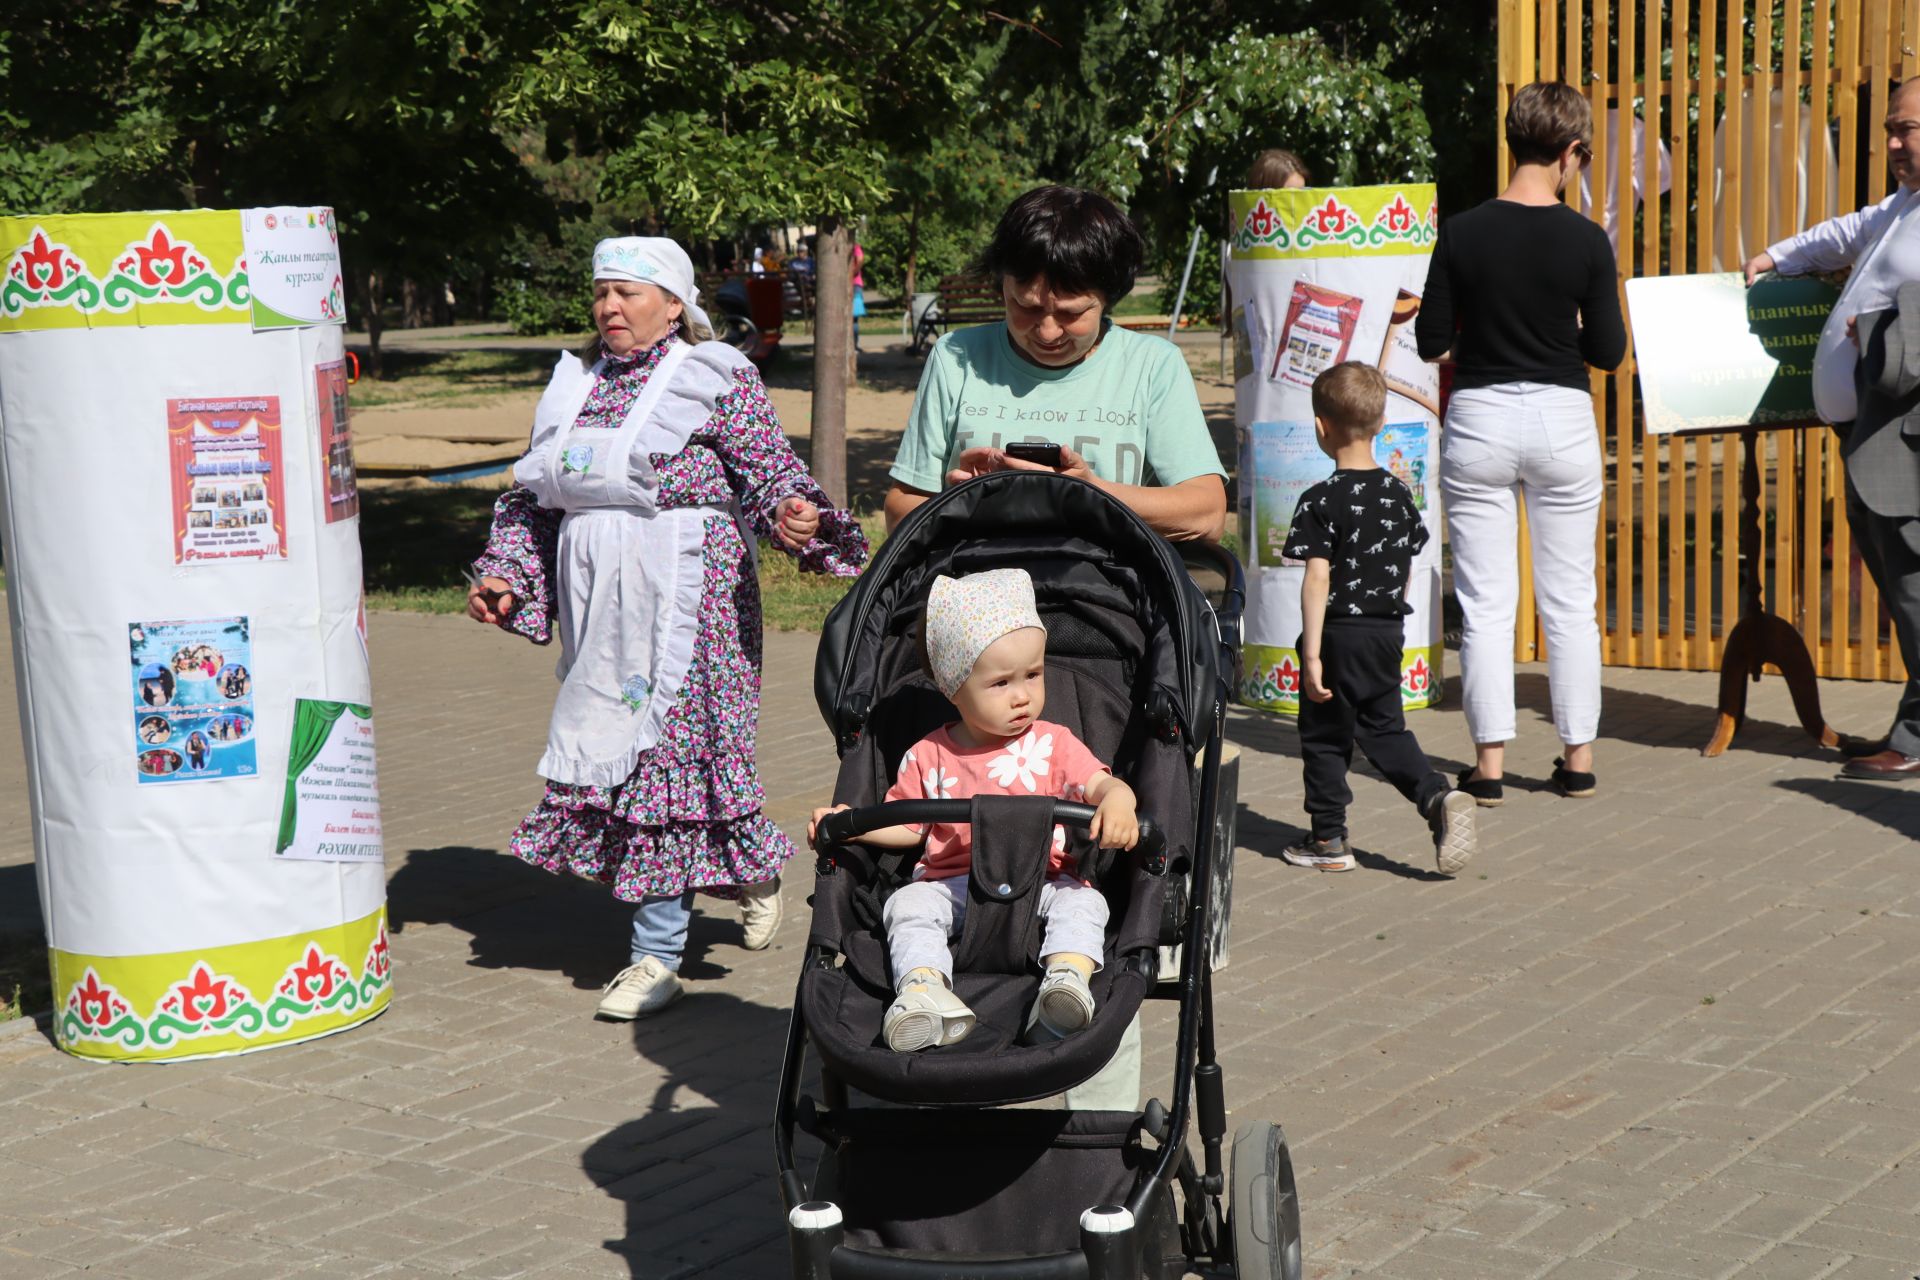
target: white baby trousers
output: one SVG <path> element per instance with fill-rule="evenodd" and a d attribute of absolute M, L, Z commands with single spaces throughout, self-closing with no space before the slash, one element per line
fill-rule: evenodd
<path fill-rule="evenodd" d="M 883 919 L 895 983 L 915 968 L 933 968 L 951 983 L 953 975 L 951 940 L 963 926 L 968 903 L 968 875 L 932 880 L 918 880 L 895 890 L 884 906 Z M 1109 909 L 1103 893 L 1064 873 L 1041 885 L 1039 913 L 1044 922 L 1041 956 L 1065 953 L 1089 956 L 1100 968 Z"/>

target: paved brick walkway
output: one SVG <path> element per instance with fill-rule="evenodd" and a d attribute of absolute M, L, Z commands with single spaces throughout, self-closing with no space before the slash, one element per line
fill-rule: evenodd
<path fill-rule="evenodd" d="M 1279 1118 L 1295 1144 L 1312 1275 L 1410 1278 L 1912 1277 L 1920 1238 L 1920 792 L 1841 783 L 1793 730 L 1777 680 L 1756 689 L 1754 722 L 1728 759 L 1700 760 L 1711 677 L 1610 671 L 1600 798 L 1568 802 L 1527 785 L 1485 820 L 1485 852 L 1456 883 L 1423 872 L 1424 827 L 1382 782 L 1360 779 L 1355 818 L 1365 869 L 1343 877 L 1294 871 L 1274 856 L 1299 819 L 1291 726 L 1238 715 L 1232 734 L 1246 748 L 1231 966 L 1220 978 L 1221 1040 L 1234 1119 Z M 379 614 L 372 626 L 398 980 L 393 1009 L 369 1026 L 306 1046 L 196 1065 L 110 1068 L 63 1057 L 38 1033 L 0 1035 L 0 1276 L 245 1277 L 777 1276 L 786 1268 L 768 1135 L 772 1087 L 802 931 L 794 914 L 771 952 L 745 954 L 727 911 L 699 916 L 689 954 L 690 997 L 667 1018 L 626 1027 L 591 1020 L 595 989 L 624 961 L 624 912 L 600 892 L 522 867 L 499 850 L 539 786 L 531 774 L 551 693 L 550 656 L 457 620 Z M 810 703 L 811 638 L 772 636 L 762 751 L 775 816 L 793 830 L 831 781 L 833 756 Z M 0 752 L 0 927 L 34 915 L 19 763 Z M 1540 776 L 1552 754 L 1539 670 L 1524 668 L 1520 772 Z M 1824 690 L 1835 723 L 1867 731 L 1890 709 L 1890 687 L 1833 683 Z M 1415 717 L 1442 767 L 1457 767 L 1465 734 L 1456 711 Z M 1170 1007 L 1147 1015 L 1147 1090 L 1165 1089 Z M 12 679 L 0 677 L 0 722 L 13 720 Z"/>

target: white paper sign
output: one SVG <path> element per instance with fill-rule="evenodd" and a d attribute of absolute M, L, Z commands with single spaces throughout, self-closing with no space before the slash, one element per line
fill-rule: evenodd
<path fill-rule="evenodd" d="M 346 703 L 298 699 L 288 761 L 288 781 L 276 851 L 280 859 L 349 862 L 382 862 L 384 853 L 377 780 L 373 723 L 367 708 Z"/>
<path fill-rule="evenodd" d="M 345 323 L 344 292 L 337 226 L 332 208 L 284 206 L 241 210 L 243 238 L 252 303 L 252 322 L 255 330 Z"/>

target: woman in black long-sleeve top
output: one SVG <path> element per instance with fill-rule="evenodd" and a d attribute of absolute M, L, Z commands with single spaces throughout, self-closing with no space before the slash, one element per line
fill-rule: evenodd
<path fill-rule="evenodd" d="M 1613 252 L 1602 227 L 1560 203 L 1559 192 L 1590 160 L 1591 106 L 1573 87 L 1556 82 L 1528 85 L 1515 94 L 1505 132 L 1518 166 L 1502 196 L 1451 218 L 1440 229 L 1415 330 L 1422 357 L 1451 360 L 1455 367 L 1439 467 L 1464 628 L 1461 656 L 1465 711 L 1478 758 L 1460 782 L 1484 804 L 1500 804 L 1505 745 L 1516 732 L 1512 654 L 1518 595 L 1517 498 L 1524 493 L 1529 519 L 1537 606 L 1546 638 L 1553 719 L 1565 749 L 1552 778 L 1564 795 L 1594 793 L 1592 750 L 1600 713 L 1600 648 L 1596 609 L 1595 542 L 1605 476 L 1590 394 L 1588 366 L 1615 369 L 1627 349 Z"/>

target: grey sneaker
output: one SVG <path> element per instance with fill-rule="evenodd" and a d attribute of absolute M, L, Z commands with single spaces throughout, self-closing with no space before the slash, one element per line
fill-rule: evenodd
<path fill-rule="evenodd" d="M 764 950 L 771 944 L 783 919 L 783 906 L 780 894 L 780 880 L 778 876 L 770 881 L 743 888 L 740 903 L 743 928 L 743 948 L 752 951 Z"/>
<path fill-rule="evenodd" d="M 624 969 L 607 984 L 596 1011 L 600 1018 L 619 1021 L 628 1021 L 658 1013 L 685 994 L 678 977 L 655 957 L 650 956 Z"/>
<path fill-rule="evenodd" d="M 1478 806 L 1476 797 L 1464 790 L 1452 789 L 1437 797 L 1427 818 L 1434 837 L 1437 870 L 1443 875 L 1452 876 L 1468 863 L 1477 849 L 1476 810 Z"/>
<path fill-rule="evenodd" d="M 1305 839 L 1283 851 L 1282 858 L 1293 865 L 1331 872 L 1343 872 L 1353 870 L 1357 865 L 1345 838 L 1337 837 L 1330 840 Z"/>

